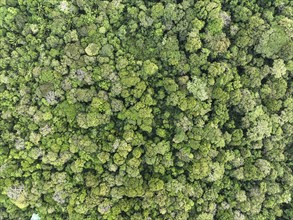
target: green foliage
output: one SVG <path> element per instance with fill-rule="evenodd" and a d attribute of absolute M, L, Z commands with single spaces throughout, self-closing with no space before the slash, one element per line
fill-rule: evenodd
<path fill-rule="evenodd" d="M 284 56 L 282 52 L 281 52 L 283 47 L 286 47 L 290 40 L 289 36 L 287 35 L 282 27 L 276 25 L 274 26 L 273 26 L 263 34 L 263 36 L 260 40 L 259 44 L 257 45 L 256 46 L 256 51 L 257 53 L 261 53 L 264 57 L 269 58 L 279 58 L 277 57 L 283 58 Z"/>
<path fill-rule="evenodd" d="M 164 182 L 161 180 L 157 178 L 154 178 L 150 180 L 149 183 L 150 191 L 155 191 L 153 192 L 158 191 L 165 189 L 164 188 Z"/>
<path fill-rule="evenodd" d="M 187 85 L 187 90 L 194 95 L 194 97 L 202 101 L 203 101 L 209 98 L 206 83 L 204 81 L 200 79 L 195 77 L 193 80 L 188 82 Z"/>
<path fill-rule="evenodd" d="M 201 41 L 200 40 L 199 33 L 198 33 L 194 31 L 189 33 L 187 38 L 187 42 L 185 46 L 185 49 L 189 52 L 195 52 L 202 47 Z"/>
<path fill-rule="evenodd" d="M 140 220 L 161 219 L 196 220 L 293 219 L 293 177 L 292 173 L 293 113 L 292 83 L 293 63 L 293 6 L 290 0 L 263 1 L 217 0 L 111 1 L 77 0 L 73 1 L 11 0 L 0 0 L 0 219 L 45 219 Z"/>
<path fill-rule="evenodd" d="M 86 54 L 90 56 L 94 56 L 98 54 L 100 49 L 99 45 L 98 45 L 94 43 L 90 43 L 85 49 Z"/>
<path fill-rule="evenodd" d="M 155 74 L 158 70 L 158 66 L 150 61 L 151 60 L 146 60 L 143 65 L 143 74 L 147 76 L 151 76 Z"/>

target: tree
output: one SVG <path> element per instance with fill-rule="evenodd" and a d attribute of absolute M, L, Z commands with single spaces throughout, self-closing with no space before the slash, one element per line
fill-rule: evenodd
<path fill-rule="evenodd" d="M 288 37 L 285 33 L 284 29 L 278 25 L 274 25 L 268 30 L 264 33 L 258 45 L 256 45 L 255 49 L 257 53 L 261 53 L 264 57 L 271 58 L 278 58 L 278 54 L 282 49 L 289 41 Z M 282 58 L 282 54 L 281 56 L 280 58 Z"/>

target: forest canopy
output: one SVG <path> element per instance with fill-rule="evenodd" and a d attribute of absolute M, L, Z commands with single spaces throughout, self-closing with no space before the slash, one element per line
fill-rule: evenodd
<path fill-rule="evenodd" d="M 161 219 L 176 220 L 293 220 L 293 89 L 292 85 L 293 67 L 293 1 L 287 0 L 74 0 L 0 0 L 0 219 L 70 220 L 157 220 Z"/>

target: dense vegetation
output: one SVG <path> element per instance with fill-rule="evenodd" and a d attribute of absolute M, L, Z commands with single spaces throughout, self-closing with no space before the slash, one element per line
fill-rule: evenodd
<path fill-rule="evenodd" d="M 29 219 L 35 212 L 43 219 L 132 220 L 183 219 L 208 220 L 270 220 L 277 219 L 292 220 L 293 170 L 293 98 L 292 94 L 293 56 L 293 0 L 115 0 L 111 1 L 89 0 L 0 0 L 0 192 L 0 219 Z"/>

